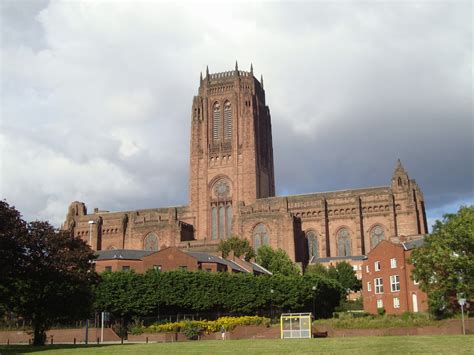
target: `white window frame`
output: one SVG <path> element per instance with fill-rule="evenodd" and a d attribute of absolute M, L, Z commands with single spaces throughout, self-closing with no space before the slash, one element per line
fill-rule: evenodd
<path fill-rule="evenodd" d="M 383 308 L 384 307 L 383 304 L 383 300 L 381 299 L 377 299 L 377 304 L 376 302 L 378 310 L 379 308 Z"/>
<path fill-rule="evenodd" d="M 381 278 L 375 278 L 374 280 L 375 294 L 382 294 L 384 293 L 383 284 L 383 279 Z"/>
<path fill-rule="evenodd" d="M 397 268 L 397 262 L 396 258 L 391 258 L 390 260 L 390 264 L 392 269 Z"/>
<path fill-rule="evenodd" d="M 381 266 L 380 261 L 375 261 L 374 264 L 374 269 L 375 271 L 379 271 L 381 270 Z"/>
<path fill-rule="evenodd" d="M 370 292 L 372 291 L 372 285 L 370 281 L 368 281 L 367 284 L 367 291 Z"/>
<path fill-rule="evenodd" d="M 394 297 L 393 300 L 393 307 L 396 309 L 400 308 L 400 301 L 398 297 Z"/>
<path fill-rule="evenodd" d="M 366 265 L 366 273 L 369 273 L 370 271 L 369 265 Z"/>
<path fill-rule="evenodd" d="M 418 282 L 415 278 L 413 281 L 414 285 L 419 285 L 419 280 Z"/>
<path fill-rule="evenodd" d="M 400 279 L 399 275 L 391 275 L 390 278 L 391 292 L 400 292 L 401 287 L 400 286 Z"/>

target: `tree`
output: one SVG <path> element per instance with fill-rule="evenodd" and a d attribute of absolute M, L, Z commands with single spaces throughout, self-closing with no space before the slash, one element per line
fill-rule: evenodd
<path fill-rule="evenodd" d="M 16 293 L 13 287 L 15 279 L 19 277 L 19 271 L 21 267 L 21 263 L 22 247 L 20 241 L 23 240 L 27 233 L 26 222 L 22 219 L 20 214 L 14 207 L 9 205 L 6 201 L 0 201 L 0 304 L 1 312 L 6 310 L 12 295 Z"/>
<path fill-rule="evenodd" d="M 305 274 L 312 275 L 317 275 L 328 278 L 328 270 L 325 266 L 320 263 L 314 263 L 316 264 L 311 264 L 306 267 Z"/>
<path fill-rule="evenodd" d="M 299 270 L 289 257 L 284 250 L 280 249 L 274 250 L 268 246 L 261 246 L 257 252 L 257 262 L 262 266 L 274 274 L 279 274 L 287 276 L 299 275 Z"/>
<path fill-rule="evenodd" d="M 467 207 L 461 207 L 456 214 L 446 214 L 442 221 L 435 221 L 432 234 L 426 237 L 424 245 L 417 249 L 413 250 L 410 261 L 414 266 L 413 277 L 420 282 L 421 289 L 428 294 L 429 311 L 439 318 L 447 312 L 453 312 L 460 308 L 457 302 L 457 294 L 463 293 L 465 298 L 469 300 L 474 286 L 474 205 Z"/>
<path fill-rule="evenodd" d="M 94 253 L 84 241 L 73 236 L 68 232 L 55 230 L 48 222 L 37 221 L 28 224 L 26 237 L 19 237 L 18 241 L 23 250 L 21 257 L 22 261 L 18 276 L 14 281 L 13 286 L 17 293 L 11 303 L 15 312 L 32 322 L 34 337 L 33 345 L 43 345 L 46 339 L 46 330 L 56 321 L 80 319 L 89 315 L 93 299 L 92 285 L 96 282 L 96 275 L 93 268 Z"/>
<path fill-rule="evenodd" d="M 237 258 L 238 257 L 244 256 L 244 259 L 247 261 L 255 257 L 255 253 L 253 249 L 250 245 L 247 239 L 243 239 L 237 236 L 233 236 L 226 240 L 221 240 L 218 246 L 218 251 L 222 252 L 222 257 L 226 258 L 232 250 Z"/>
<path fill-rule="evenodd" d="M 345 290 L 359 291 L 361 288 L 361 281 L 357 279 L 356 274 L 351 264 L 345 261 L 341 261 L 334 266 L 332 265 L 327 268 L 320 263 L 309 265 L 306 269 L 306 274 L 311 274 L 318 275 L 332 279 L 338 281 Z"/>
<path fill-rule="evenodd" d="M 337 263 L 335 269 L 332 265 L 329 269 L 334 268 L 336 272 L 335 273 L 335 279 L 343 286 L 345 290 L 358 291 L 362 288 L 361 281 L 357 279 L 356 274 L 352 266 L 347 262 L 343 261 L 338 263 Z M 329 274 L 331 274 L 331 270 L 329 270 Z"/>

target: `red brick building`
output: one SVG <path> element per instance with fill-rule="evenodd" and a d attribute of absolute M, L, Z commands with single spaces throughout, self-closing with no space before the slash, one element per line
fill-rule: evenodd
<path fill-rule="evenodd" d="M 419 287 L 418 283 L 412 279 L 412 273 L 414 266 L 407 262 L 413 249 L 423 244 L 423 239 L 419 239 L 395 244 L 388 241 L 382 241 L 372 250 L 368 254 L 362 265 L 362 285 L 363 289 L 362 293 L 364 306 L 365 311 L 373 314 L 377 314 L 378 308 L 384 308 L 387 314 L 400 314 L 406 311 L 413 312 L 422 312 L 427 311 L 428 307 L 427 302 L 427 295 Z"/>
<path fill-rule="evenodd" d="M 139 273 L 152 269 L 165 272 L 165 271 L 178 270 L 214 272 L 249 273 L 256 274 L 272 274 L 267 270 L 254 262 L 250 262 L 231 256 L 224 258 L 203 252 L 181 250 L 175 247 L 169 247 L 156 252 L 143 250 L 112 249 L 97 252 L 97 258 L 95 262 L 95 268 L 97 272 L 110 271 L 122 271 L 133 270 Z"/>
<path fill-rule="evenodd" d="M 95 250 L 120 249 L 160 250 L 167 247 L 174 247 L 213 252 L 220 241 L 234 234 L 247 239 L 256 250 L 261 244 L 284 249 L 292 260 L 304 264 L 311 258 L 356 256 L 365 255 L 382 240 L 398 241 L 402 237 L 428 233 L 423 195 L 415 180 L 410 179 L 399 160 L 387 186 L 288 196 L 275 196 L 273 146 L 270 110 L 266 103 L 263 79 L 259 81 L 254 77 L 252 67 L 247 71 L 238 70 L 237 64 L 234 70 L 212 74 L 207 69 L 205 77 L 201 77 L 197 94 L 192 101 L 189 191 L 189 204 L 184 206 L 113 212 L 96 209 L 90 214 L 83 202 L 71 202 L 63 228 L 88 241 Z"/>

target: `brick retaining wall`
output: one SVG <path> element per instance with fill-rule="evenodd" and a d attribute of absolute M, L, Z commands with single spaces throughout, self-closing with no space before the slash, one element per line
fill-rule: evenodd
<path fill-rule="evenodd" d="M 322 325 L 313 326 L 313 332 L 327 332 L 329 337 L 376 336 L 408 335 L 458 335 L 462 334 L 462 325 L 461 320 L 445 320 L 438 326 L 412 327 L 383 328 L 377 329 L 338 329 Z M 466 334 L 474 334 L 474 319 L 465 319 L 466 330 Z"/>
<path fill-rule="evenodd" d="M 408 335 L 412 336 L 419 335 L 458 335 L 462 333 L 461 320 L 445 320 L 438 326 L 414 327 L 387 328 L 377 329 L 335 329 L 331 327 L 321 325 L 313 326 L 313 333 L 320 332 L 326 332 L 329 337 L 377 336 Z M 226 333 L 226 339 L 280 339 L 280 330 L 279 326 L 270 327 L 262 326 L 238 326 L 233 330 Z M 149 342 L 162 342 L 189 341 L 183 333 L 146 333 L 138 335 L 129 334 L 127 342 L 146 342 L 147 338 Z M 82 329 L 55 329 L 47 332 L 47 343 L 49 343 L 52 335 L 54 343 L 73 343 L 75 337 L 78 344 L 84 342 L 85 331 L 83 327 Z M 0 344 L 11 343 L 27 343 L 33 337 L 25 331 L 0 331 Z M 109 328 L 104 328 L 104 341 L 121 341 L 115 332 Z M 95 343 L 100 335 L 100 328 L 89 328 L 89 343 Z M 218 332 L 200 336 L 200 340 L 218 340 L 222 339 L 221 333 Z M 467 334 L 474 334 L 474 319 L 469 319 L 465 321 Z"/>
<path fill-rule="evenodd" d="M 47 331 L 47 343 L 50 343 L 52 337 L 54 343 L 73 343 L 75 338 L 77 343 L 83 343 L 85 339 L 85 328 L 73 329 L 55 329 Z M 0 343 L 4 344 L 8 342 L 13 343 L 27 343 L 34 337 L 26 331 L 20 331 L 0 331 Z M 104 328 L 104 341 L 120 341 L 120 339 L 114 331 L 109 328 Z M 88 334 L 89 342 L 94 344 L 99 336 L 100 339 L 100 328 L 89 328 Z"/>

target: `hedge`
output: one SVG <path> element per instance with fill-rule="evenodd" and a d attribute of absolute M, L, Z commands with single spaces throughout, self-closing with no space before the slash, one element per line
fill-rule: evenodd
<path fill-rule="evenodd" d="M 246 315 L 267 314 L 272 305 L 274 311 L 312 311 L 314 297 L 316 302 L 316 317 L 329 317 L 346 292 L 337 281 L 324 278 L 318 275 L 290 276 L 256 276 L 248 274 L 213 273 L 180 271 L 160 272 L 151 270 L 143 275 L 132 272 L 106 272 L 101 275 L 101 280 L 95 290 L 96 298 L 95 307 L 97 311 L 108 311 L 114 316 L 129 319 L 135 316 L 142 317 L 160 314 L 206 313 L 207 312 Z"/>

